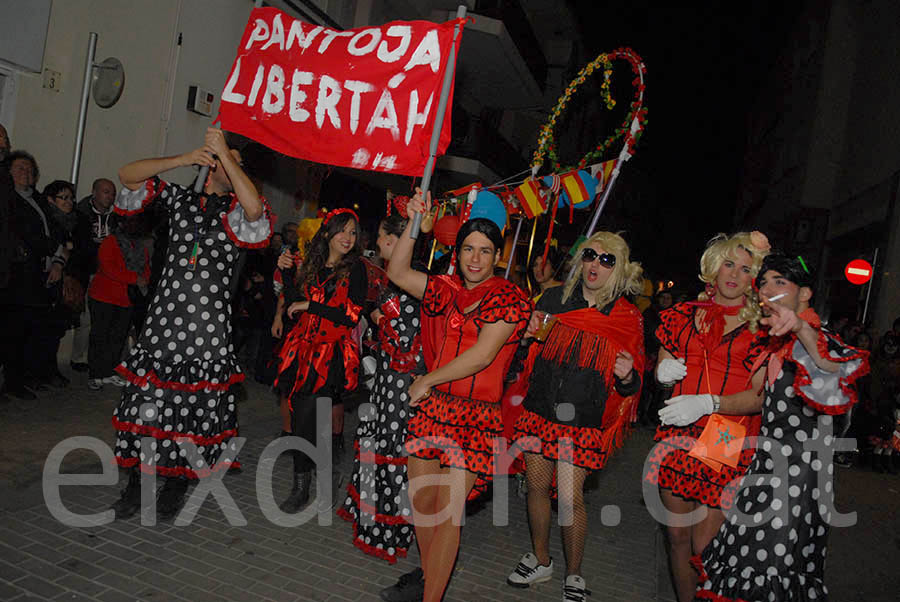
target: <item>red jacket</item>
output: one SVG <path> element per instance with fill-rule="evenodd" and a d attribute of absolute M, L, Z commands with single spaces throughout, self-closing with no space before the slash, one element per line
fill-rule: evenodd
<path fill-rule="evenodd" d="M 88 293 L 89 298 L 102 302 L 123 307 L 130 307 L 132 304 L 129 298 L 127 289 L 128 285 L 136 283 L 139 275 L 137 272 L 129 271 L 126 267 L 124 258 L 115 235 L 105 237 L 99 248 L 98 255 L 98 270 L 90 285 Z M 145 249 L 145 260 L 144 269 L 141 275 L 147 280 L 150 275 L 150 260 L 149 255 Z"/>

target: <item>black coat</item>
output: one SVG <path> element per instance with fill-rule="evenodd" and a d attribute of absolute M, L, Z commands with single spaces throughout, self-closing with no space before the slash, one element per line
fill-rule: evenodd
<path fill-rule="evenodd" d="M 31 306 L 49 306 L 53 300 L 51 292 L 46 285 L 47 274 L 44 270 L 46 258 L 52 257 L 64 237 L 52 219 L 47 201 L 36 192 L 33 198 L 45 214 L 50 232 L 50 237 L 45 232 L 43 222 L 40 216 L 28 202 L 16 193 L 11 203 L 9 224 L 12 253 L 10 261 L 9 280 L 5 289 L 0 289 L 0 304 Z"/>

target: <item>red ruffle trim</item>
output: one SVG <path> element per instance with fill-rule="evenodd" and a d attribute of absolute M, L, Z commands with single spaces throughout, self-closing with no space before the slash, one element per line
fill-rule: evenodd
<path fill-rule="evenodd" d="M 116 457 L 116 461 L 118 465 L 124 468 L 131 468 L 139 464 L 141 472 L 148 474 L 154 474 L 166 477 L 183 477 L 196 480 L 209 477 L 213 473 L 232 468 L 241 468 L 240 462 L 222 462 L 218 463 L 211 469 L 206 468 L 199 471 L 184 467 L 167 467 L 161 466 L 151 467 L 139 462 L 139 458 L 126 458 Z"/>
<path fill-rule="evenodd" d="M 690 557 L 690 563 L 695 570 L 697 571 L 700 584 L 701 583 L 707 581 L 709 578 L 704 568 L 701 554 L 696 554 Z"/>
<path fill-rule="evenodd" d="M 122 209 L 114 204 L 113 209 L 116 214 L 124 216 L 128 216 L 135 215 L 144 211 L 149 204 L 156 198 L 167 184 L 157 178 L 148 178 L 145 183 L 145 187 L 147 190 L 147 194 L 141 203 L 139 209 L 131 210 Z"/>
<path fill-rule="evenodd" d="M 116 431 L 125 432 L 147 436 L 157 439 L 168 439 L 173 440 L 186 439 L 197 445 L 209 446 L 210 445 L 216 445 L 229 438 L 234 437 L 238 434 L 236 429 L 227 430 L 213 437 L 206 437 L 189 433 L 178 432 L 174 431 L 167 431 L 154 427 L 146 425 L 140 425 L 128 422 L 122 422 L 113 416 L 112 423 Z"/>
<path fill-rule="evenodd" d="M 359 510 L 371 516 L 378 523 L 392 526 L 409 524 L 407 520 L 401 516 L 389 515 L 378 513 L 376 508 L 365 502 L 361 501 L 359 494 L 351 482 L 347 487 L 348 494 Z"/>
<path fill-rule="evenodd" d="M 158 388 L 188 392 L 207 391 L 226 391 L 232 386 L 238 383 L 243 382 L 245 378 L 245 374 L 241 373 L 233 373 L 225 383 L 214 383 L 207 381 L 199 381 L 195 383 L 180 383 L 172 381 L 165 381 L 159 378 L 153 370 L 149 371 L 145 376 L 140 376 L 127 369 L 123 364 L 116 367 L 114 370 L 131 383 L 139 387 L 143 387 L 149 383 L 151 383 Z"/>
<path fill-rule="evenodd" d="M 359 442 L 358 439 L 354 441 L 354 447 L 356 451 L 356 457 L 361 463 L 384 465 L 388 464 L 395 465 L 407 465 L 407 457 L 390 457 L 372 452 L 368 452 L 364 455 L 360 454 Z"/>
<path fill-rule="evenodd" d="M 385 560 L 391 564 L 395 564 L 398 558 L 406 558 L 408 550 L 403 548 L 395 548 L 395 554 L 388 553 L 385 549 L 372 546 L 361 540 L 358 535 L 358 527 L 353 516 L 342 507 L 336 512 L 340 518 L 353 523 L 353 542 L 355 546 L 366 554 Z"/>
<path fill-rule="evenodd" d="M 705 600 L 709 600 L 713 602 L 750 602 L 741 598 L 736 599 L 732 598 L 728 598 L 706 590 L 702 590 L 694 594 L 696 599 Z"/>
<path fill-rule="evenodd" d="M 804 366 L 798 362 L 794 362 L 797 370 L 794 385 L 795 392 L 803 399 L 805 403 L 820 413 L 831 415 L 839 415 L 844 414 L 858 402 L 858 394 L 853 385 L 861 377 L 869 373 L 870 369 L 868 352 L 859 350 L 852 354 L 840 357 L 833 357 L 828 348 L 828 338 L 820 329 L 817 334 L 816 346 L 820 356 L 836 363 L 842 363 L 854 360 L 862 360 L 859 368 L 846 378 L 841 377 L 838 382 L 841 392 L 850 399 L 847 403 L 836 406 L 829 406 L 821 404 L 811 399 L 802 391 L 801 387 L 811 385 L 812 379 Z M 841 342 L 839 338 L 835 337 L 837 341 Z"/>
<path fill-rule="evenodd" d="M 231 192 L 232 200 L 227 211 L 222 214 L 221 220 L 227 235 L 235 245 L 248 249 L 259 249 L 267 247 L 272 234 L 274 231 L 275 218 L 272 213 L 269 205 L 265 198 L 260 197 L 260 200 L 263 205 L 263 215 L 259 218 L 269 220 L 269 228 L 270 232 L 268 237 L 262 241 L 255 243 L 249 243 L 240 240 L 234 232 L 228 220 L 228 216 L 235 208 L 238 203 L 238 198 Z"/>

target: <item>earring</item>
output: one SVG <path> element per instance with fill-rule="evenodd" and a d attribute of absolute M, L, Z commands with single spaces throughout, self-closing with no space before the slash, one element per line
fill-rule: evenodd
<path fill-rule="evenodd" d="M 707 283 L 705 286 L 705 292 L 707 296 L 711 299 L 713 298 L 715 292 L 715 288 L 711 283 Z"/>

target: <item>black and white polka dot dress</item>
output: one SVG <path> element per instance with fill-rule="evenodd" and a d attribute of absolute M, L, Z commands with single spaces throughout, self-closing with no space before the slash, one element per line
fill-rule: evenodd
<path fill-rule="evenodd" d="M 773 383 L 767 383 L 762 426 L 755 456 L 725 522 L 713 540 L 695 562 L 701 573 L 701 582 L 696 596 L 698 600 L 762 602 L 775 601 L 824 601 L 829 596 L 823 580 L 828 529 L 834 517 L 833 463 L 831 453 L 820 454 L 815 450 L 831 446 L 839 429 L 832 415 L 846 413 L 857 399 L 851 383 L 868 371 L 867 353 L 846 346 L 831 336 L 820 335 L 820 349 L 827 349 L 829 359 L 841 363 L 837 374 L 820 371 L 799 342 L 795 342 L 791 356 L 785 360 Z"/>
<path fill-rule="evenodd" d="M 354 544 L 366 553 L 394 563 L 398 557 L 404 558 L 415 534 L 410 523 L 411 511 L 407 493 L 407 459 L 404 449 L 409 415 L 408 390 L 415 372 L 423 373 L 424 369 L 419 338 L 420 324 L 420 301 L 391 285 L 385 295 L 396 297 L 399 316 L 381 321 L 389 323 L 389 328 L 381 328 L 379 334 L 381 346 L 377 351 L 377 368 L 368 411 L 362 410 L 356 440 L 358 450 L 347 498 L 339 515 L 354 524 Z"/>
<path fill-rule="evenodd" d="M 240 247 L 255 248 L 265 246 L 272 231 L 268 208 L 258 221 L 249 222 L 234 195 L 222 196 L 212 195 L 201 202 L 189 189 L 153 178 L 137 191 L 122 190 L 116 202 L 116 212 L 126 215 L 137 213 L 153 201 L 164 203 L 169 213 L 170 237 L 166 262 L 139 339 L 128 358 L 115 370 L 128 381 L 112 420 L 117 431 L 116 458 L 121 467 L 137 466 L 164 476 L 201 477 L 223 466 L 216 463 L 237 432 L 236 402 L 231 387 L 245 378 L 232 351 L 231 287 Z M 141 439 L 148 438 L 149 449 L 141 449 Z"/>

